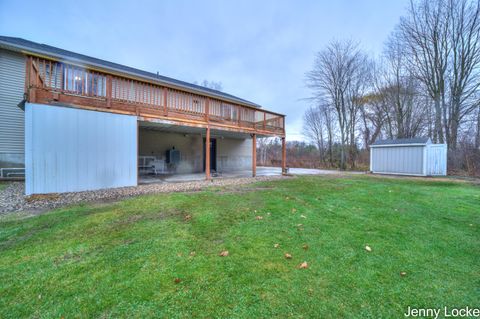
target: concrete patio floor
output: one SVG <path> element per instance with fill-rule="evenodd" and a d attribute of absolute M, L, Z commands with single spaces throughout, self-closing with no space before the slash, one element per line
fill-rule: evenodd
<path fill-rule="evenodd" d="M 145 175 L 139 177 L 139 184 L 164 183 L 174 183 L 196 181 L 205 180 L 205 173 L 194 173 L 192 174 L 157 175 Z M 289 174 L 296 175 L 329 175 L 342 173 L 360 174 L 364 174 L 364 172 L 343 172 L 336 170 L 309 169 L 303 168 L 289 168 Z M 212 174 L 212 179 L 227 178 L 238 178 L 251 177 L 251 170 L 244 170 L 242 171 L 227 172 L 216 175 Z M 281 167 L 257 167 L 257 176 L 274 176 L 281 175 Z"/>

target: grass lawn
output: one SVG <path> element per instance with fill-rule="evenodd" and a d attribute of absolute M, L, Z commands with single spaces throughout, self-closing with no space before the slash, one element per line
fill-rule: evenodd
<path fill-rule="evenodd" d="M 6 182 L 0 181 L 0 191 L 4 189 L 8 186 L 8 182 Z"/>
<path fill-rule="evenodd" d="M 262 317 L 327 318 L 352 317 L 393 318 L 402 317 L 407 307 L 478 307 L 480 299 L 480 187 L 464 183 L 360 177 L 303 177 L 253 184 L 232 189 L 213 188 L 202 192 L 149 195 L 103 205 L 82 205 L 54 211 L 31 218 L 9 217 L 0 220 L 0 318 L 38 317 L 45 318 L 97 317 L 244 318 Z M 219 257 L 221 250 L 229 250 L 229 257 Z M 305 260 L 309 269 L 296 268 Z M 284 253 L 292 254 L 292 259 L 285 259 Z M 372 248 L 371 253 L 365 250 L 366 244 Z"/>

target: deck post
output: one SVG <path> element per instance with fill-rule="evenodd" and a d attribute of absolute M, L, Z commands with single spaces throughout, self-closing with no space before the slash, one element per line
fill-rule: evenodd
<path fill-rule="evenodd" d="M 282 175 L 286 174 L 286 142 L 285 137 L 282 137 Z"/>
<path fill-rule="evenodd" d="M 211 179 L 210 170 L 210 128 L 208 125 L 206 131 L 205 150 L 205 168 L 206 180 L 210 180 Z"/>
<path fill-rule="evenodd" d="M 255 177 L 256 175 L 256 134 L 252 134 L 251 137 L 252 135 L 252 177 Z"/>

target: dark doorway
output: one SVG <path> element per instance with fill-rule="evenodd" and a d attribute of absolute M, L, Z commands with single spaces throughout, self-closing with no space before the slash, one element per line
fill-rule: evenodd
<path fill-rule="evenodd" d="M 216 160 L 216 156 L 217 152 L 216 147 L 216 139 L 212 138 L 210 140 L 210 170 L 217 171 Z M 206 140 L 204 137 L 203 142 L 203 169 L 205 172 L 206 160 L 206 155 L 205 151 L 206 147 Z"/>

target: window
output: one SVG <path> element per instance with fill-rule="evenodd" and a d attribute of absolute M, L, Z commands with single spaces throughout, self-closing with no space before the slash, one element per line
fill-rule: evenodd
<path fill-rule="evenodd" d="M 83 69 L 76 67 L 65 65 L 64 72 L 64 89 L 73 93 L 82 95 L 99 96 L 106 96 L 106 77 L 102 75 L 94 73 L 89 72 Z"/>

